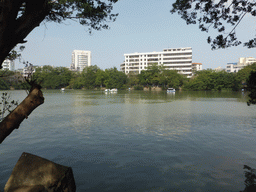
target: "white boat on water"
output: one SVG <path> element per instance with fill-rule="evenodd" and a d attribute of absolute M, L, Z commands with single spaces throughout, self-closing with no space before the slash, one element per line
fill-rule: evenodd
<path fill-rule="evenodd" d="M 61 88 L 61 91 L 65 91 L 65 88 Z"/>
<path fill-rule="evenodd" d="M 110 92 L 117 92 L 117 89 L 115 88 L 111 89 L 110 88 Z"/>
<path fill-rule="evenodd" d="M 117 91 L 117 89 L 115 88 L 111 89 L 105 89 L 105 93 L 110 93 L 108 92 L 112 93 L 116 93 Z"/>
<path fill-rule="evenodd" d="M 176 91 L 174 88 L 168 88 L 167 91 L 167 93 L 172 93 Z"/>

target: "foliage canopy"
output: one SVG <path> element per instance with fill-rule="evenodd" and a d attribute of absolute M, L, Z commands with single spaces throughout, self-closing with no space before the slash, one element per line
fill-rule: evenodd
<path fill-rule="evenodd" d="M 182 16 L 180 17 L 185 20 L 187 24 L 194 24 L 198 23 L 201 30 L 208 32 L 210 27 L 216 29 L 219 35 L 213 39 L 209 36 L 207 40 L 211 45 L 212 49 L 225 48 L 240 45 L 242 42 L 237 38 L 235 29 L 239 24 L 246 14 L 255 17 L 256 15 L 256 2 L 252 0 L 220 0 L 216 1 L 208 0 L 176 0 L 170 13 L 177 13 Z M 251 48 L 256 47 L 256 38 L 250 39 L 246 42 L 244 42 L 244 46 Z M 228 33 L 226 30 L 227 24 L 232 26 L 232 28 Z"/>
<path fill-rule="evenodd" d="M 51 21 L 60 23 L 68 19 L 77 20 L 81 24 L 89 27 L 89 32 L 93 29 L 97 30 L 104 29 L 108 29 L 107 21 L 115 21 L 117 14 L 112 14 L 113 4 L 117 2 L 117 0 L 35 0 L 1 0 L 0 5 L 0 64 L 1 62 L 0 69 L 5 58 L 10 55 L 11 50 L 19 43 L 23 43 L 27 42 L 24 40 L 30 32 L 38 26 L 44 21 L 47 22 Z"/>

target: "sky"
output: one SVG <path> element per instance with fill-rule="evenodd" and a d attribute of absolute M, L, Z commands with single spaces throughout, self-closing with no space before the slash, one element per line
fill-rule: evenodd
<path fill-rule="evenodd" d="M 29 34 L 26 39 L 28 42 L 24 44 L 26 48 L 22 53 L 22 60 L 28 61 L 34 65 L 48 65 L 69 67 L 71 63 L 71 55 L 73 50 L 87 50 L 92 52 L 92 65 L 96 65 L 102 69 L 116 67 L 119 71 L 121 63 L 124 61 L 124 54 L 129 53 L 142 52 L 160 52 L 167 48 L 173 48 L 192 47 L 192 62 L 203 63 L 203 69 L 220 67 L 225 68 L 227 63 L 238 62 L 239 57 L 256 57 L 256 50 L 241 46 L 212 51 L 210 44 L 207 43 L 207 36 L 215 37 L 217 34 L 213 28 L 208 33 L 199 31 L 198 25 L 186 25 L 186 23 L 177 13 L 173 14 L 169 13 L 175 0 L 119 0 L 114 6 L 113 13 L 120 13 L 115 22 L 107 22 L 111 29 L 107 30 L 94 31 L 89 35 L 88 27 L 80 25 L 78 22 L 68 20 L 61 24 L 51 22 L 43 23 Z M 236 30 L 238 37 L 243 41 L 254 38 L 256 33 L 254 26 L 256 26 L 256 20 L 248 16 L 246 16 Z M 16 60 L 15 64 L 15 68 L 23 68 L 23 64 Z"/>

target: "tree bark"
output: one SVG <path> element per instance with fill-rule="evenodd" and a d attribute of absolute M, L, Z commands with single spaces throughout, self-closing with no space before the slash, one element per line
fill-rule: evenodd
<path fill-rule="evenodd" d="M 18 129 L 22 121 L 29 116 L 32 111 L 40 105 L 44 103 L 44 99 L 43 94 L 41 90 L 41 86 L 36 84 L 34 84 L 30 90 L 30 91 L 27 97 L 23 100 L 21 104 L 19 105 L 7 116 L 5 118 L 0 124 L 0 145 L 6 137 L 15 129 Z"/>

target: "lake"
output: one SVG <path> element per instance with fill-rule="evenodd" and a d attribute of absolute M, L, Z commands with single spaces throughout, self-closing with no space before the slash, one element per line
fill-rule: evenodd
<path fill-rule="evenodd" d="M 45 103 L 37 108 L 21 125 L 19 129 L 14 131 L 1 145 L 0 152 L 0 189 L 1 192 L 22 152 L 28 152 L 42 157 L 63 165 L 72 167 L 78 192 L 88 191 L 93 192 L 99 191 L 116 192 L 122 191 L 131 192 L 139 192 L 146 191 L 155 192 L 166 191 L 203 192 L 232 191 L 237 192 L 244 189 L 244 174 L 243 165 L 248 165 L 256 169 L 256 106 L 247 107 L 246 96 L 240 92 L 187 92 L 183 91 L 169 94 L 162 92 L 124 91 L 106 94 L 100 91 L 70 90 L 63 92 L 59 90 L 44 90 Z M 22 101 L 26 95 L 26 91 L 10 91 L 12 98 Z"/>

